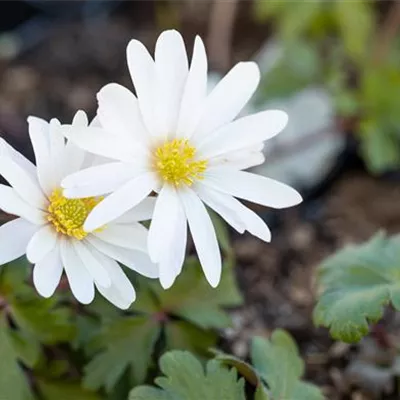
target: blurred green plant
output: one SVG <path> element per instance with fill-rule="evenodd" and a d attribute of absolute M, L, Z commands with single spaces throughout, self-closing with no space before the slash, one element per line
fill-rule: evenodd
<path fill-rule="evenodd" d="M 96 353 L 86 367 L 84 381 L 87 388 L 97 389 L 104 385 L 107 392 L 111 392 L 126 370 L 129 369 L 130 381 L 131 385 L 137 385 L 144 381 L 154 358 L 166 350 L 173 349 L 185 349 L 206 357 L 208 348 L 216 345 L 218 337 L 216 329 L 231 327 L 231 318 L 223 311 L 223 307 L 234 307 L 242 304 L 242 298 L 236 286 L 232 268 L 226 266 L 223 271 L 221 282 L 217 290 L 212 289 L 205 279 L 197 259 L 188 257 L 181 275 L 169 290 L 162 289 L 158 282 L 140 279 L 138 289 L 138 298 L 124 318 L 113 318 L 102 325 L 100 332 L 91 339 L 88 345 L 91 351 Z M 97 312 L 100 318 L 102 312 L 100 308 Z"/>
<path fill-rule="evenodd" d="M 299 380 L 304 372 L 304 363 L 299 356 L 297 346 L 289 334 L 282 330 L 276 330 L 272 335 L 270 340 L 259 337 L 253 338 L 251 346 L 251 355 L 252 365 L 232 356 L 215 351 L 215 357 L 206 364 L 205 372 L 199 361 L 188 352 L 176 351 L 167 352 L 160 358 L 160 370 L 166 376 L 156 378 L 155 382 L 158 387 L 142 386 L 132 389 L 128 400 L 201 400 L 205 399 L 242 400 L 246 399 L 244 388 L 244 379 L 252 386 L 253 400 L 274 400 L 285 399 L 308 400 L 322 400 L 323 396 L 320 390 L 315 386 Z M 238 379 L 238 374 L 243 377 Z"/>
<path fill-rule="evenodd" d="M 364 244 L 351 246 L 340 251 L 325 261 L 320 268 L 318 281 L 321 286 L 321 293 L 314 312 L 314 320 L 316 324 L 328 327 L 333 338 L 347 342 L 357 342 L 369 332 L 369 323 L 373 323 L 382 318 L 384 307 L 391 303 L 396 310 L 400 310 L 400 237 L 396 236 L 389 238 L 381 232 Z"/>
<path fill-rule="evenodd" d="M 256 0 L 254 14 L 259 22 L 269 22 L 274 25 L 277 39 L 282 47 L 282 55 L 274 67 L 262 78 L 261 89 L 257 102 L 290 95 L 310 85 L 322 85 L 328 88 L 334 98 L 337 116 L 348 121 L 346 125 L 361 141 L 360 152 L 371 172 L 377 173 L 400 167 L 400 161 L 400 75 L 399 63 L 400 55 L 400 43 L 396 35 L 400 22 L 400 7 L 398 2 L 392 2 L 392 9 L 388 11 L 386 20 L 379 25 L 379 13 L 375 3 L 368 0 L 350 1 L 333 1 L 327 2 L 320 0 L 301 2 Z"/>

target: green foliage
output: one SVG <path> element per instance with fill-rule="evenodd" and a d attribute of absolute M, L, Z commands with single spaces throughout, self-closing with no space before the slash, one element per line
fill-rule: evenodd
<path fill-rule="evenodd" d="M 387 238 L 384 234 L 380 233 L 364 244 L 348 247 L 329 258 L 324 262 L 320 269 L 319 282 L 322 287 L 322 292 L 314 312 L 314 319 L 316 324 L 328 327 L 333 338 L 348 342 L 356 342 L 369 332 L 369 322 L 376 322 L 382 317 L 384 306 L 390 303 L 398 310 L 400 310 L 400 237 Z"/>
<path fill-rule="evenodd" d="M 304 370 L 304 363 L 299 356 L 297 347 L 290 335 L 284 331 L 278 330 L 273 333 L 270 340 L 259 337 L 253 339 L 252 343 L 251 358 L 253 366 L 233 356 L 215 351 L 215 358 L 207 363 L 205 374 L 200 363 L 188 352 L 174 351 L 165 354 L 160 361 L 160 368 L 166 377 L 157 378 L 155 382 L 158 388 L 143 386 L 135 388 L 131 391 L 129 400 L 189 400 L 212 399 L 236 400 L 244 399 L 243 387 L 243 380 L 237 380 L 237 373 L 247 380 L 254 388 L 254 400 L 281 400 L 285 399 L 308 400 L 323 400 L 323 396 L 318 388 L 301 380 Z"/>
<path fill-rule="evenodd" d="M 244 391 L 244 383 L 243 379 L 237 379 L 237 372 L 233 369 L 229 370 L 222 367 L 218 362 L 212 361 L 208 361 L 205 372 L 201 364 L 194 356 L 187 352 L 179 351 L 172 351 L 162 356 L 160 360 L 160 370 L 166 377 L 156 378 L 155 382 L 161 389 L 144 386 L 133 389 L 130 394 L 129 400 L 200 400 L 209 399 L 232 400 L 245 400 Z"/>
<path fill-rule="evenodd" d="M 231 307 L 240 305 L 242 300 L 235 283 L 232 269 L 225 266 L 218 290 L 211 288 L 205 279 L 199 263 L 193 258 L 188 258 L 183 271 L 171 289 L 163 290 L 157 281 L 150 282 L 141 279 L 139 283 L 137 299 L 130 310 L 131 314 L 123 319 L 111 319 L 101 327 L 101 332 L 91 340 L 89 346 L 97 353 L 85 368 L 85 384 L 87 388 L 97 389 L 102 386 L 110 393 L 125 371 L 129 370 L 131 385 L 143 383 L 152 364 L 152 358 L 164 350 L 173 349 L 189 350 L 200 355 L 206 355 L 208 348 L 216 345 L 217 335 L 215 329 L 228 327 L 231 323 L 229 316 L 223 311 L 223 307 Z"/>
<path fill-rule="evenodd" d="M 260 337 L 253 338 L 251 349 L 251 356 L 254 367 L 261 377 L 267 384 L 273 399 L 319 400 L 323 400 L 323 395 L 317 387 L 299 380 L 304 373 L 304 362 L 300 357 L 295 343 L 289 334 L 282 330 L 276 330 L 272 335 L 270 341 Z"/>

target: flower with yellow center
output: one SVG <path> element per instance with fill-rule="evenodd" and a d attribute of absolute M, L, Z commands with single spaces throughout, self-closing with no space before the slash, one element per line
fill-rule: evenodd
<path fill-rule="evenodd" d="M 116 219 L 153 192 L 158 193 L 155 209 L 149 232 L 148 249 L 151 260 L 159 263 L 161 284 L 167 289 L 179 274 L 184 260 L 188 225 L 206 278 L 214 288 L 220 280 L 221 268 L 221 257 L 214 229 L 205 205 L 213 209 L 241 234 L 246 230 L 265 241 L 270 241 L 270 231 L 262 219 L 235 198 L 239 198 L 278 209 L 295 205 L 301 201 L 301 196 L 294 189 L 274 180 L 243 171 L 264 161 L 262 150 L 265 141 L 280 132 L 288 121 L 285 111 L 270 110 L 234 120 L 255 91 L 260 78 L 258 67 L 254 62 L 239 62 L 207 95 L 207 59 L 202 39 L 196 37 L 190 68 L 182 36 L 177 31 L 165 31 L 157 40 L 154 60 L 140 41 L 132 40 L 127 47 L 128 65 L 137 96 L 118 84 L 108 84 L 98 92 L 98 118 L 103 128 L 84 130 L 67 127 L 62 133 L 77 145 L 92 153 L 112 159 L 108 164 L 76 173 L 64 179 L 62 185 L 66 197 L 78 198 L 107 193 L 112 186 L 111 194 L 93 208 L 84 224 L 84 229 L 91 232 Z M 115 183 L 116 176 L 128 177 L 122 183 Z"/>
<path fill-rule="evenodd" d="M 196 148 L 190 145 L 188 140 L 184 139 L 173 139 L 156 148 L 154 155 L 154 167 L 163 181 L 176 186 L 184 185 L 191 186 L 194 181 L 201 180 L 203 179 L 203 174 L 207 166 L 207 160 L 196 160 Z"/>
<path fill-rule="evenodd" d="M 6 263 L 25 254 L 34 265 L 33 274 L 34 285 L 42 296 L 49 297 L 54 293 L 64 269 L 72 291 L 78 301 L 85 304 L 93 300 L 96 287 L 101 294 L 118 307 L 126 309 L 135 298 L 135 290 L 118 263 L 118 261 L 148 277 L 158 277 L 158 268 L 147 255 L 146 243 L 148 234 L 146 228 L 137 221 L 150 219 L 154 206 L 154 199 L 147 199 L 118 220 L 91 232 L 84 229 L 84 224 L 89 214 L 103 199 L 95 194 L 78 199 L 66 198 L 60 185 L 62 179 L 67 175 L 81 169 L 86 156 L 85 152 L 63 138 L 58 121 L 52 120 L 50 124 L 37 118 L 29 117 L 29 131 L 37 163 L 36 167 L 4 141 L 0 141 L 0 172 L 11 186 L 0 185 L 0 208 L 4 211 L 20 217 L 0 227 L 0 264 Z M 72 125 L 88 129 L 86 115 L 80 111 L 75 117 Z"/>
<path fill-rule="evenodd" d="M 74 238 L 78 240 L 84 239 L 88 233 L 83 229 L 83 225 L 87 217 L 91 211 L 103 198 L 98 198 L 92 197 L 77 199 L 68 199 L 62 195 L 62 189 L 58 188 L 53 191 L 49 198 L 49 202 L 47 220 L 52 223 L 53 226 L 56 231 L 63 234 Z"/>

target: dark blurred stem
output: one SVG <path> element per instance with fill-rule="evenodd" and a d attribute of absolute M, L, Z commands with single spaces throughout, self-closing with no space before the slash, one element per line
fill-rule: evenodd
<path fill-rule="evenodd" d="M 396 38 L 400 25 L 400 1 L 396 0 L 395 1 L 390 9 L 381 29 L 378 32 L 375 47 L 374 60 L 375 64 L 379 64 L 384 62 L 389 53 L 393 42 Z"/>
<path fill-rule="evenodd" d="M 225 71 L 230 67 L 232 59 L 232 45 L 233 29 L 239 0 L 230 0 L 226 1 L 218 0 L 214 0 L 212 5 L 209 23 L 209 29 L 207 41 L 207 47 L 212 64 L 217 70 Z"/>

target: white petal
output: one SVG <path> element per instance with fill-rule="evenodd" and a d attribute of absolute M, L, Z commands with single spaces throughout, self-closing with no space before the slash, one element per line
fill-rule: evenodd
<path fill-rule="evenodd" d="M 62 155 L 63 159 L 62 177 L 64 177 L 74 173 L 78 171 L 82 168 L 85 158 L 86 152 L 78 147 L 72 141 L 67 141 Z"/>
<path fill-rule="evenodd" d="M 36 289 L 40 295 L 47 298 L 51 297 L 54 293 L 59 283 L 62 274 L 63 268 L 60 256 L 60 252 L 58 247 L 55 247 L 46 257 L 39 262 L 35 264 L 33 271 L 33 282 Z"/>
<path fill-rule="evenodd" d="M 268 227 L 262 219 L 258 215 L 231 196 L 223 193 L 218 192 L 203 185 L 196 184 L 196 191 L 202 199 L 207 204 L 218 213 L 232 226 L 242 234 L 245 229 L 255 236 L 267 242 L 271 241 L 271 233 Z M 231 222 L 237 223 L 238 220 L 241 230 Z M 220 212 L 222 207 L 224 214 Z M 201 186 L 200 192 L 199 190 L 199 186 Z"/>
<path fill-rule="evenodd" d="M 93 235 L 89 235 L 86 240 L 90 242 L 97 250 L 121 263 L 127 267 L 139 273 L 144 276 L 151 278 L 157 278 L 159 275 L 158 267 L 156 264 L 152 263 L 148 255 L 142 251 L 127 249 L 110 244 L 103 241 Z"/>
<path fill-rule="evenodd" d="M 34 150 L 37 172 L 37 176 L 44 193 L 49 194 L 55 189 L 55 176 L 52 164 L 52 160 L 50 148 L 50 124 L 39 118 L 30 116 L 32 117 L 28 117 L 29 131 L 30 139 Z"/>
<path fill-rule="evenodd" d="M 164 289 L 167 289 L 172 286 L 176 278 L 181 272 L 185 257 L 187 238 L 187 225 L 186 216 L 184 211 L 182 205 L 179 205 L 178 214 L 174 226 L 174 231 L 169 241 L 170 243 L 170 247 L 166 249 L 166 251 L 161 258 L 159 266 L 160 272 L 160 282 Z"/>
<path fill-rule="evenodd" d="M 29 261 L 34 264 L 40 261 L 45 258 L 47 254 L 53 250 L 57 243 L 57 233 L 54 229 L 52 225 L 48 224 L 39 229 L 33 236 L 29 242 L 26 251 L 26 255 Z"/>
<path fill-rule="evenodd" d="M 0 265 L 7 263 L 16 259 L 25 254 L 28 243 L 38 228 L 37 226 L 21 218 L 17 218 L 0 226 Z"/>
<path fill-rule="evenodd" d="M 79 302 L 84 304 L 88 304 L 93 300 L 95 292 L 94 291 L 94 282 L 92 278 L 72 245 L 71 241 L 63 237 L 60 241 L 60 245 L 61 257 L 72 293 Z"/>
<path fill-rule="evenodd" d="M 205 203 L 216 212 L 230 225 L 237 231 L 242 234 L 245 230 L 245 226 L 240 219 L 240 218 L 232 208 L 224 201 L 228 196 L 222 193 L 217 192 L 205 186 L 200 183 L 196 183 L 194 190 L 204 203 Z"/>
<path fill-rule="evenodd" d="M 87 232 L 91 232 L 116 219 L 142 201 L 153 189 L 157 181 L 155 176 L 151 173 L 144 173 L 133 179 L 107 197 L 94 208 L 85 221 L 84 228 Z"/>
<path fill-rule="evenodd" d="M 120 85 L 115 83 L 111 83 L 103 87 L 97 95 L 98 102 L 99 106 L 98 111 L 98 117 L 104 129 L 113 134 L 118 135 L 124 139 L 136 145 L 140 144 L 144 145 L 149 141 L 150 137 L 144 125 L 141 113 L 139 108 L 138 101 L 132 92 Z"/>
<path fill-rule="evenodd" d="M 278 209 L 289 207 L 299 204 L 302 200 L 301 195 L 294 189 L 282 183 L 266 177 L 243 171 L 238 171 L 222 167 L 220 168 L 210 168 L 205 175 L 204 184 L 216 190 L 259 204 Z"/>
<path fill-rule="evenodd" d="M 106 256 L 98 251 L 91 245 L 91 249 L 96 257 L 105 267 L 111 279 L 112 283 L 110 287 L 106 288 L 96 283 L 96 286 L 101 294 L 116 306 L 122 309 L 127 309 L 136 298 L 135 290 L 131 283 L 121 268 L 116 261 Z"/>
<path fill-rule="evenodd" d="M 89 125 L 88 118 L 85 112 L 81 110 L 78 110 L 75 115 L 72 122 L 72 125 L 82 127 L 86 127 Z"/>
<path fill-rule="evenodd" d="M 36 166 L 29 160 L 7 143 L 4 139 L 0 138 L 0 153 L 5 156 L 9 157 L 21 167 L 35 180 L 37 180 L 37 173 Z"/>
<path fill-rule="evenodd" d="M 217 239 L 213 225 L 204 205 L 192 189 L 186 188 L 180 190 L 181 197 L 184 207 L 193 239 L 199 259 L 206 277 L 206 278 L 212 287 L 216 287 L 220 281 L 222 268 L 221 257 Z"/>
<path fill-rule="evenodd" d="M 54 162 L 60 161 L 56 158 L 63 152 L 65 144 L 65 139 L 60 130 L 61 126 L 59 120 L 54 118 L 50 121 L 49 128 L 49 144 L 50 154 Z"/>
<path fill-rule="evenodd" d="M 194 134 L 197 139 L 208 134 L 234 119 L 252 96 L 258 85 L 260 78 L 260 73 L 257 65 L 253 62 L 242 62 L 234 66 L 228 74 L 222 79 L 208 96 L 206 100 L 205 107 L 202 116 Z"/>
<path fill-rule="evenodd" d="M 95 232 L 94 235 L 100 239 L 106 242 L 111 244 L 129 249 L 147 251 L 147 242 L 148 232 L 146 228 L 142 225 L 137 222 L 126 225 L 120 225 L 111 223 L 99 232 Z"/>
<path fill-rule="evenodd" d="M 6 156 L 0 156 L 0 173 L 10 184 L 22 199 L 36 208 L 41 209 L 45 206 L 46 200 L 43 193 L 36 180 L 22 167 L 12 159 Z"/>
<path fill-rule="evenodd" d="M 69 198 L 76 198 L 96 196 L 112 192 L 123 185 L 137 174 L 138 169 L 134 166 L 128 163 L 114 162 L 84 169 L 68 176 L 62 180 L 61 185 L 64 189 L 64 195 Z"/>
<path fill-rule="evenodd" d="M 161 135 L 164 137 L 175 133 L 177 126 L 181 101 L 184 87 L 188 72 L 188 63 L 185 46 L 181 34 L 175 30 L 168 30 L 161 33 L 156 43 L 155 54 L 156 88 L 155 97 L 155 121 L 157 125 L 157 136 Z"/>
<path fill-rule="evenodd" d="M 128 141 L 123 140 L 109 133 L 102 128 L 94 127 L 89 127 L 85 128 L 68 125 L 62 125 L 60 129 L 63 135 L 69 140 L 70 140 L 79 147 L 87 151 L 95 154 L 113 159 L 124 161 L 132 161 L 135 157 L 135 153 Z"/>
<path fill-rule="evenodd" d="M 150 133 L 154 132 L 154 94 L 155 72 L 155 66 L 154 61 L 147 50 L 142 43 L 136 40 L 131 40 L 127 47 L 127 60 L 129 69 L 139 103 L 139 107 L 145 124 Z"/>
<path fill-rule="evenodd" d="M 156 197 L 148 197 L 138 204 L 132 209 L 128 211 L 120 217 L 115 220 L 115 223 L 122 224 L 129 224 L 135 222 L 142 221 L 146 221 L 152 219 L 156 202 Z"/>
<path fill-rule="evenodd" d="M 153 216 L 149 231 L 148 244 L 149 255 L 153 262 L 158 262 L 170 246 L 170 239 L 173 235 L 175 227 L 176 219 L 178 215 L 180 204 L 180 200 L 176 192 L 175 188 L 169 185 L 164 185 L 157 198 Z"/>
<path fill-rule="evenodd" d="M 288 118 L 287 114 L 283 111 L 277 110 L 269 110 L 246 117 L 237 120 L 224 126 L 213 133 L 207 136 L 204 142 L 198 146 L 199 154 L 203 155 L 208 158 L 218 156 L 230 152 L 246 148 L 264 141 L 274 136 L 283 130 L 287 124 Z"/>
<path fill-rule="evenodd" d="M 85 241 L 72 240 L 71 242 L 77 254 L 82 261 L 87 270 L 96 283 L 104 287 L 111 287 L 111 279 L 105 267 L 94 255 L 90 249 L 91 246 L 88 246 Z"/>
<path fill-rule="evenodd" d="M 183 94 L 177 129 L 177 137 L 190 138 L 200 118 L 204 101 L 206 96 L 207 84 L 207 58 L 205 48 L 203 42 L 199 36 L 196 36 L 191 64 Z"/>
<path fill-rule="evenodd" d="M 265 162 L 265 155 L 261 152 L 247 152 L 243 151 L 242 157 L 235 157 L 231 158 L 230 155 L 231 153 L 211 159 L 209 162 L 209 166 L 219 166 L 228 167 L 232 169 L 240 170 L 244 170 L 261 164 Z"/>
<path fill-rule="evenodd" d="M 0 209 L 9 214 L 15 215 L 21 217 L 30 222 L 37 225 L 43 225 L 46 221 L 46 214 L 42 211 L 34 207 L 27 203 L 18 195 L 14 189 L 8 186 L 0 184 Z"/>

